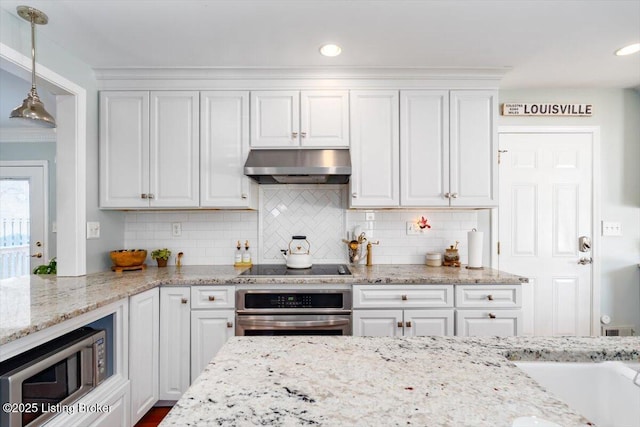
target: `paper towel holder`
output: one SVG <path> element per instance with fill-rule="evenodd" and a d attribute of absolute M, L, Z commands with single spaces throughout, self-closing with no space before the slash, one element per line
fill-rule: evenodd
<path fill-rule="evenodd" d="M 483 266 L 475 267 L 473 267 L 468 265 L 464 267 L 467 269 L 474 270 L 483 270 L 484 268 Z M 470 231 L 473 232 L 477 232 L 477 230 L 478 229 L 474 228 Z"/>

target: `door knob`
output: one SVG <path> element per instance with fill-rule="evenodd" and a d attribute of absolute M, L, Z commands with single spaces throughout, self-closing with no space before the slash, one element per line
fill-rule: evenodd
<path fill-rule="evenodd" d="M 593 263 L 592 258 L 581 257 L 577 264 L 583 265 L 587 265 Z"/>
<path fill-rule="evenodd" d="M 591 250 L 591 240 L 589 237 L 585 236 L 580 236 L 579 239 L 579 251 L 582 252 L 590 252 Z"/>
<path fill-rule="evenodd" d="M 42 258 L 43 256 L 44 255 L 40 252 L 38 252 L 30 256 L 33 257 L 38 258 Z"/>

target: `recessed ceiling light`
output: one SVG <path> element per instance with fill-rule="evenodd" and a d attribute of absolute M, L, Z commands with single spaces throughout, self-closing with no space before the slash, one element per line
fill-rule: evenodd
<path fill-rule="evenodd" d="M 329 57 L 333 57 L 337 56 L 341 53 L 341 49 L 340 46 L 333 44 L 326 44 L 320 47 L 320 53 L 325 56 Z"/>
<path fill-rule="evenodd" d="M 639 52 L 640 50 L 640 43 L 636 43 L 624 47 L 619 49 L 615 51 L 615 55 L 619 56 L 623 56 L 628 55 Z"/>

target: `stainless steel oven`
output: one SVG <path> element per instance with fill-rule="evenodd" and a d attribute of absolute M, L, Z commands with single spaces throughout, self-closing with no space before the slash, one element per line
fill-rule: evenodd
<path fill-rule="evenodd" d="M 241 336 L 314 335 L 352 335 L 351 311 L 352 307 L 352 297 L 350 289 L 317 289 L 312 287 L 308 289 L 252 289 L 240 290 L 236 292 L 236 335 Z"/>
<path fill-rule="evenodd" d="M 93 389 L 106 378 L 106 361 L 107 355 L 105 331 L 85 327 L 71 332 L 26 352 L 0 363 L 0 402 L 2 406 L 0 413 L 0 425 L 4 427 L 33 427 L 41 425 L 61 411 L 64 405 L 69 405 Z"/>

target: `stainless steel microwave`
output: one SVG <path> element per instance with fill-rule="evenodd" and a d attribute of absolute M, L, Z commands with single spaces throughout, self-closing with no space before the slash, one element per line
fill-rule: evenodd
<path fill-rule="evenodd" d="M 106 367 L 107 353 L 105 331 L 84 327 L 71 332 L 19 355 L 0 363 L 0 425 L 4 427 L 35 427 L 41 425 L 54 416 L 63 411 L 66 405 L 70 405 L 106 379 L 107 373 Z"/>

